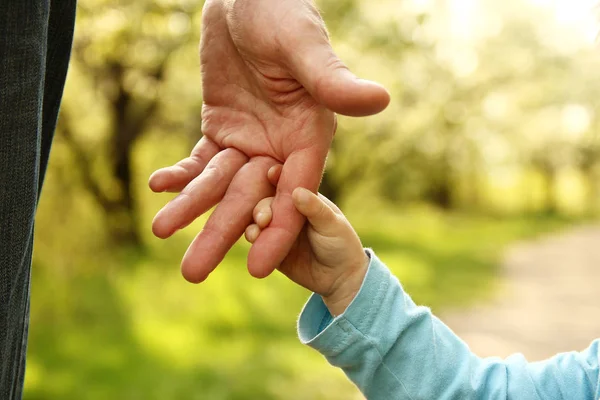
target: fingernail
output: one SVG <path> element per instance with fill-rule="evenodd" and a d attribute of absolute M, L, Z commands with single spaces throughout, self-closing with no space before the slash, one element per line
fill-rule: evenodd
<path fill-rule="evenodd" d="M 266 213 L 261 211 L 257 215 L 257 221 L 256 221 L 259 225 L 263 225 L 263 222 L 267 216 Z"/>
<path fill-rule="evenodd" d="M 295 196 L 298 203 L 303 204 L 309 203 L 308 202 L 310 198 L 310 193 L 307 189 L 303 188 L 299 188 L 294 192 L 296 192 L 296 196 Z"/>

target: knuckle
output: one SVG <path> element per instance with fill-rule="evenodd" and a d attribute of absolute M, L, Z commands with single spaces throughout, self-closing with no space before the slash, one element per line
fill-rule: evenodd
<path fill-rule="evenodd" d="M 321 219 L 329 219 L 330 215 L 329 210 L 330 212 L 330 210 L 325 203 L 320 203 L 319 208 L 317 212 L 317 216 Z"/>
<path fill-rule="evenodd" d="M 206 168 L 203 174 L 205 174 L 208 180 L 215 181 L 217 182 L 220 181 L 224 178 L 224 173 L 220 167 L 216 165 L 211 165 L 209 164 Z"/>

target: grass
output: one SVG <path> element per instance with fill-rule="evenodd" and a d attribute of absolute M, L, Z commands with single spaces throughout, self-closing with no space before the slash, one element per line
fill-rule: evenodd
<path fill-rule="evenodd" d="M 298 342 L 294 328 L 297 316 L 308 294 L 277 273 L 265 280 L 253 280 L 245 270 L 246 244 L 238 244 L 207 282 L 199 286 L 185 284 L 178 271 L 179 261 L 197 225 L 164 242 L 148 238 L 149 251 L 144 254 L 105 247 L 102 241 L 87 240 L 75 249 L 59 245 L 68 228 L 39 228 L 34 265 L 31 328 L 25 399 L 56 399 L 92 400 L 99 399 L 206 399 L 213 400 L 228 399 L 345 400 L 361 397 L 341 372 L 329 366 L 321 356 Z M 511 242 L 563 227 L 570 222 L 550 217 L 502 218 L 442 213 L 422 208 L 401 212 L 381 205 L 366 212 L 356 211 L 349 214 L 365 245 L 373 248 L 399 278 L 417 302 L 431 306 L 436 311 L 482 301 L 493 294 L 499 257 L 503 249 Z"/>

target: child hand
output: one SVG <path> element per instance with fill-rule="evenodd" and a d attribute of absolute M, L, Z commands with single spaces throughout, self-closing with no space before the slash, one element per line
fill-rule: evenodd
<path fill-rule="evenodd" d="M 320 194 L 318 196 L 304 188 L 296 188 L 292 194 L 293 202 L 298 211 L 308 220 L 298 238 L 279 268 L 290 279 L 300 285 L 322 296 L 324 302 L 333 316 L 342 314 L 358 292 L 364 279 L 370 261 L 365 252 L 358 236 L 339 208 L 333 203 Z M 271 206 L 273 197 L 264 199 L 258 203 L 253 212 L 254 223 L 247 228 L 245 235 L 249 243 L 254 243 L 263 229 L 270 224 L 272 216 Z M 269 171 L 270 181 L 277 172 Z"/>

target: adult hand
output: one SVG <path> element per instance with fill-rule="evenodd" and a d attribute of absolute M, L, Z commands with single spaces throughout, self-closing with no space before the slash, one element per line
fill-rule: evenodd
<path fill-rule="evenodd" d="M 253 245 L 248 258 L 248 269 L 253 276 L 265 277 L 278 267 L 290 249 L 303 226 L 304 219 L 294 207 L 290 193 L 298 186 L 317 191 L 336 126 L 334 112 L 352 116 L 370 115 L 382 111 L 390 101 L 387 91 L 378 84 L 356 78 L 334 54 L 322 19 L 310 0 L 207 0 L 204 7 L 201 55 L 204 98 L 202 129 L 204 135 L 190 156 L 173 166 L 155 172 L 150 179 L 150 187 L 157 192 L 170 191 L 182 193 L 158 213 L 153 223 L 153 233 L 162 238 L 167 238 L 221 201 L 204 228 L 191 244 L 182 262 L 182 273 L 191 282 L 202 282 L 219 263 L 252 220 L 252 211 L 258 200 L 272 195 L 273 188 L 266 180 L 266 171 L 277 162 L 284 164 L 273 204 L 273 220 Z"/>

